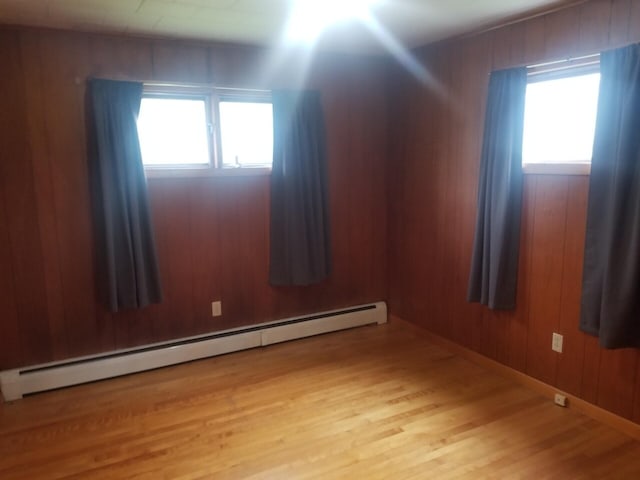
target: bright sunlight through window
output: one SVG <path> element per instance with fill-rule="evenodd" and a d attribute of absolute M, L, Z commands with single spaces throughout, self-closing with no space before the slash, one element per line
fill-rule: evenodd
<path fill-rule="evenodd" d="M 273 130 L 272 107 L 271 103 L 220 101 L 219 105 L 222 160 L 222 167 L 270 167 L 272 163 L 273 139 Z"/>
<path fill-rule="evenodd" d="M 210 164 L 207 115 L 206 110 L 206 101 L 202 98 L 178 98 L 144 97 L 142 101 L 138 121 L 138 130 L 143 161 L 144 166 L 155 167 L 176 168 L 194 166 L 206 166 Z"/>
<path fill-rule="evenodd" d="M 523 149 L 523 164 L 591 163 L 597 108 L 600 73 L 593 73 L 529 83 L 526 92 Z"/>

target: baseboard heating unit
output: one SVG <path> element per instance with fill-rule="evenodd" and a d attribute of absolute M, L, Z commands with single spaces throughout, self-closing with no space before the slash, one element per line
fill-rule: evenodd
<path fill-rule="evenodd" d="M 17 400 L 25 395 L 162 367 L 233 352 L 365 325 L 387 323 L 387 310 L 384 301 L 370 304 L 323 312 L 207 334 L 106 353 L 0 372 L 0 387 L 5 401 Z"/>

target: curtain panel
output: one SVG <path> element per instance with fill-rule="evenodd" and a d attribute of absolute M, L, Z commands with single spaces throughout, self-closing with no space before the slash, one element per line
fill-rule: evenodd
<path fill-rule="evenodd" d="M 580 321 L 580 330 L 599 337 L 600 345 L 606 348 L 640 347 L 640 45 L 631 46 L 602 53 L 600 61 L 601 79 L 589 189 Z"/>
<path fill-rule="evenodd" d="M 328 202 L 325 127 L 319 92 L 311 91 L 274 91 L 272 95 L 274 131 L 274 152 L 271 179 L 270 264 L 269 279 L 273 286 L 301 286 L 319 283 L 331 274 L 330 218 Z"/>
<path fill-rule="evenodd" d="M 162 297 L 154 238 L 147 192 L 147 188 L 137 130 L 137 118 L 140 107 L 143 87 L 141 83 L 96 79 L 90 79 L 88 87 L 90 130 L 89 162 L 93 179 L 92 190 L 96 236 L 98 241 L 97 254 L 107 287 L 108 305 L 112 312 L 133 308 L 141 308 L 152 303 L 160 302 Z"/>
<path fill-rule="evenodd" d="M 467 299 L 471 302 L 478 302 L 492 309 L 514 309 L 516 302 L 519 254 L 523 175 L 522 170 L 522 147 L 525 97 L 527 81 L 526 67 L 492 72 L 490 77 L 481 156 L 478 189 L 476 223 Z"/>

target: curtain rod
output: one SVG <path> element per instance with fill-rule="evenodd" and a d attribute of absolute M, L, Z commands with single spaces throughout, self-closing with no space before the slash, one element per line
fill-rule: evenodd
<path fill-rule="evenodd" d="M 590 60 L 595 60 L 599 61 L 600 53 L 596 53 L 587 55 L 575 57 L 568 57 L 564 59 L 541 63 L 528 66 L 526 67 L 532 69 L 545 67 L 552 66 L 558 64 L 565 64 L 569 62 L 577 62 L 583 60 L 589 61 Z"/>
<path fill-rule="evenodd" d="M 569 57 L 557 60 L 530 65 L 528 64 L 523 64 L 515 65 L 508 68 L 526 68 L 528 76 L 533 76 L 545 73 L 557 72 L 572 68 L 585 68 L 592 67 L 600 64 L 600 52 L 586 55 L 574 57 Z M 487 74 L 491 75 L 492 71 Z"/>
<path fill-rule="evenodd" d="M 585 68 L 593 67 L 600 64 L 600 53 L 597 53 L 575 57 L 568 57 L 564 59 L 541 63 L 527 66 L 527 75 L 532 76 L 572 69 Z"/>
<path fill-rule="evenodd" d="M 171 87 L 192 88 L 224 90 L 235 91 L 241 91 L 261 93 L 270 93 L 272 90 L 255 88 L 235 87 L 218 86 L 211 84 L 184 83 L 176 82 L 165 82 L 154 80 L 156 81 L 141 81 L 145 86 L 156 87 Z"/>
<path fill-rule="evenodd" d="M 89 76 L 85 78 L 79 77 L 75 77 L 75 84 L 80 85 L 93 78 L 100 79 L 119 81 L 139 82 L 146 86 L 155 87 L 166 87 L 202 89 L 210 89 L 236 91 L 241 91 L 261 93 L 271 93 L 272 90 L 266 89 L 239 87 L 216 86 L 216 85 L 209 83 L 201 83 L 179 82 L 152 80 L 147 80 L 133 79 L 130 77 L 120 76 L 109 77 Z"/>

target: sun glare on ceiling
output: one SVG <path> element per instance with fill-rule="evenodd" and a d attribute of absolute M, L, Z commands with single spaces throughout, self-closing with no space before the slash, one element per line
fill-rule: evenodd
<path fill-rule="evenodd" d="M 291 42 L 312 44 L 327 27 L 346 20 L 361 20 L 369 15 L 371 7 L 381 0 L 295 0 L 292 9 L 287 28 L 287 39 Z"/>
<path fill-rule="evenodd" d="M 274 61 L 273 70 L 286 62 L 285 53 L 290 49 L 297 46 L 312 47 L 311 49 L 303 48 L 302 51 L 306 51 L 305 63 L 307 67 L 311 62 L 313 48 L 323 32 L 333 25 L 347 21 L 353 21 L 365 27 L 383 47 L 387 51 L 422 84 L 428 86 L 442 96 L 446 96 L 446 91 L 433 75 L 378 21 L 374 12 L 374 7 L 384 4 L 386 0 L 291 0 L 292 4 L 291 11 L 285 31 L 283 49 L 279 50 L 282 55 L 277 65 Z M 300 78 L 301 84 L 304 84 L 306 72 Z"/>

